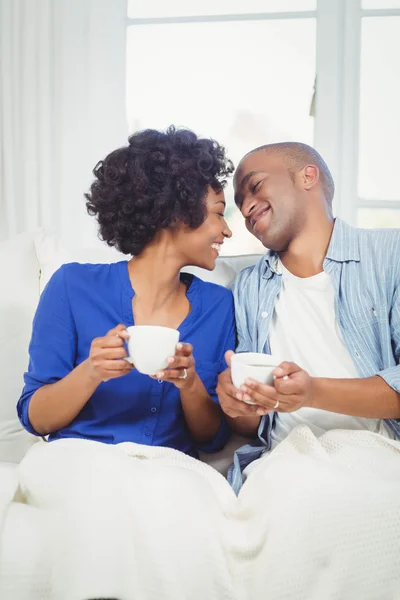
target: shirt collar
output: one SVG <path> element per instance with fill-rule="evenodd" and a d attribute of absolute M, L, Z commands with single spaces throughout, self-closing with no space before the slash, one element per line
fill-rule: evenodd
<path fill-rule="evenodd" d="M 331 238 L 326 256 L 326 258 L 337 262 L 355 261 L 359 262 L 360 258 L 358 242 L 357 228 L 351 226 L 340 219 L 336 217 Z M 263 278 L 267 279 L 271 278 L 274 273 L 279 275 L 277 268 L 278 253 L 268 249 L 263 259 L 265 262 L 265 270 L 263 274 Z"/>
<path fill-rule="evenodd" d="M 327 253 L 325 258 L 338 262 L 355 261 L 360 262 L 360 256 L 358 242 L 358 232 L 357 228 L 351 226 L 340 219 L 336 217 L 333 231 Z"/>

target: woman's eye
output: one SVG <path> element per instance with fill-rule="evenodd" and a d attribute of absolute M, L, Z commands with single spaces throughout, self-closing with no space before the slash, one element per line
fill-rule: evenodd
<path fill-rule="evenodd" d="M 224 218 L 225 217 L 224 213 L 217 213 L 220 217 Z"/>

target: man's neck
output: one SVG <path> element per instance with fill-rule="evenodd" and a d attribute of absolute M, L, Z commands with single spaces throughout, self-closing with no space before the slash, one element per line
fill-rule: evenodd
<path fill-rule="evenodd" d="M 285 267 L 294 275 L 304 278 L 313 276 L 323 271 L 323 265 L 327 252 L 332 234 L 334 225 L 333 217 L 319 215 L 317 219 L 310 219 L 301 233 L 290 245 L 286 251 L 280 253 L 280 258 Z"/>

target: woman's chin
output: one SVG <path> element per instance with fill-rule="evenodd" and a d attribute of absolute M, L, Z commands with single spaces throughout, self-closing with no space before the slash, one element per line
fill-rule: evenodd
<path fill-rule="evenodd" d="M 192 267 L 193 266 L 204 269 L 209 271 L 213 271 L 215 269 L 216 265 L 216 257 L 212 257 L 206 261 L 204 258 L 201 261 L 200 259 L 197 261 L 192 263 Z"/>

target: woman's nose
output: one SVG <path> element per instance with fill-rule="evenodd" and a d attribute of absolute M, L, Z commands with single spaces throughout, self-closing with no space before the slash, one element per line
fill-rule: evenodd
<path fill-rule="evenodd" d="M 223 232 L 224 237 L 229 238 L 233 237 L 232 236 L 232 232 L 227 223 L 225 221 L 225 226 Z"/>

